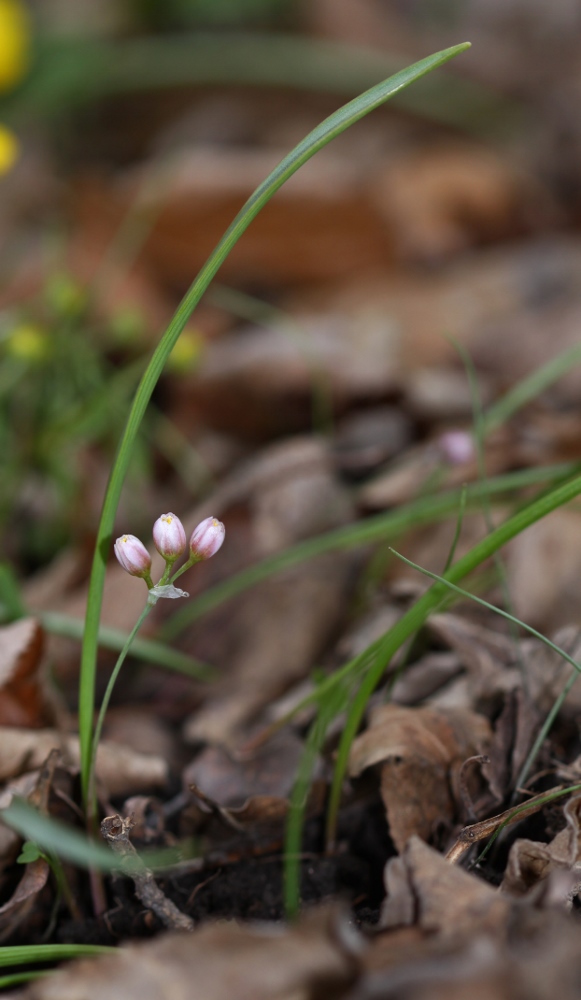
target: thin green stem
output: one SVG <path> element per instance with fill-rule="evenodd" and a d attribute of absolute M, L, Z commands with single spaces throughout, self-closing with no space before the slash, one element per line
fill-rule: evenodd
<path fill-rule="evenodd" d="M 114 686 L 133 640 L 154 605 L 148 601 L 128 636 L 124 646 L 120 653 L 107 685 L 102 701 L 94 732 L 91 750 L 88 783 L 88 802 L 91 806 L 91 811 L 94 811 L 96 760 L 100 739 L 105 717 Z"/>

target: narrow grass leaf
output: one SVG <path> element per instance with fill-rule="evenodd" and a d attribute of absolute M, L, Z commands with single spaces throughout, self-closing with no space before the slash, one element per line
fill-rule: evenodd
<path fill-rule="evenodd" d="M 210 666 L 159 641 L 142 638 L 135 638 L 132 643 L 129 655 L 142 661 L 184 674 L 198 680 L 209 680 L 216 675 L 216 671 Z M 82 641 L 84 624 L 81 620 L 55 612 L 38 612 L 36 615 L 47 632 L 57 635 Z M 119 653 L 123 648 L 128 636 L 121 630 L 100 626 L 98 633 L 98 646 Z"/>
<path fill-rule="evenodd" d="M 418 499 L 397 510 L 372 516 L 297 544 L 238 573 L 209 589 L 176 612 L 160 631 L 160 635 L 167 640 L 174 638 L 193 622 L 231 598 L 275 574 L 326 552 L 351 548 L 391 540 L 406 531 L 433 523 L 457 514 L 463 491 L 454 490 Z M 492 497 L 505 497 L 513 491 L 543 482 L 565 479 L 580 471 L 580 464 L 571 462 L 534 469 L 522 470 L 466 485 L 466 510 L 478 509 L 483 493 Z"/>
<path fill-rule="evenodd" d="M 259 212 L 290 177 L 317 152 L 345 130 L 407 86 L 466 50 L 469 42 L 439 52 L 417 63 L 374 87 L 327 118 L 287 155 L 250 197 L 236 217 L 204 265 L 180 304 L 156 348 L 138 387 L 118 449 L 105 494 L 97 536 L 90 580 L 81 665 L 79 695 L 79 725 L 81 752 L 81 780 L 84 798 L 87 803 L 90 773 L 98 634 L 107 559 L 111 544 L 116 512 L 137 436 L 151 396 L 171 351 L 195 307 L 231 250 Z"/>

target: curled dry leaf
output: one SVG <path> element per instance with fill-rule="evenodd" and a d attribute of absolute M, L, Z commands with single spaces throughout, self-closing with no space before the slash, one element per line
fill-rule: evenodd
<path fill-rule="evenodd" d="M 516 895 L 524 895 L 533 887 L 557 870 L 574 871 L 581 861 L 581 796 L 577 795 L 569 800 L 563 810 L 567 825 L 548 844 L 520 838 L 512 845 L 501 889 L 506 892 Z"/>
<path fill-rule="evenodd" d="M 456 816 L 459 793 L 455 786 L 460 767 L 467 758 L 484 751 L 491 735 L 489 723 L 484 717 L 465 710 L 439 710 L 424 708 L 414 709 L 389 704 L 381 706 L 372 713 L 369 729 L 353 742 L 349 762 L 349 774 L 354 777 L 372 765 L 381 764 L 381 794 L 386 807 L 391 836 L 399 852 L 403 850 L 410 836 L 415 834 L 427 841 L 440 823 L 450 827 Z"/>
<path fill-rule="evenodd" d="M 28 911 L 35 897 L 46 885 L 50 870 L 48 863 L 44 858 L 40 857 L 25 866 L 22 877 L 10 899 L 0 908 L 0 927 L 3 937 L 6 931 L 10 933 Z"/>
<path fill-rule="evenodd" d="M 384 870 L 387 895 L 382 911 L 381 927 L 418 924 L 422 930 L 446 936 L 464 934 L 477 928 L 494 931 L 505 925 L 510 909 L 510 902 L 482 880 L 455 866 L 449 864 L 444 857 L 424 843 L 418 836 L 412 836 L 400 857 L 391 859 Z"/>
<path fill-rule="evenodd" d="M 285 730 L 278 733 L 266 743 L 248 754 L 237 758 L 221 746 L 211 746 L 204 749 L 184 771 L 183 780 L 186 787 L 194 783 L 206 794 L 225 807 L 239 807 L 250 798 L 257 796 L 288 796 L 296 778 L 296 772 L 303 750 L 303 742 L 291 731 Z"/>
<path fill-rule="evenodd" d="M 38 673 L 43 649 L 43 631 L 38 621 L 33 618 L 23 618 L 0 628 L 0 725 L 35 727 L 42 725 L 46 719 L 44 698 Z"/>
<path fill-rule="evenodd" d="M 48 979 L 32 984 L 23 994 L 28 1000 L 95 1000 L 107 997 L 122 997 L 126 1000 L 232 1000 L 323 1000 L 331 996 L 341 996 L 358 973 L 358 955 L 362 947 L 361 941 L 338 910 L 320 909 L 309 914 L 291 929 L 276 925 L 244 926 L 233 923 L 209 924 L 192 934 L 176 933 L 121 949 L 115 954 L 101 959 L 76 962 Z"/>

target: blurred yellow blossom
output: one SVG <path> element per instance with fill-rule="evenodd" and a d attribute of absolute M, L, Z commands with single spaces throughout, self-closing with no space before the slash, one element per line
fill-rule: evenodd
<path fill-rule="evenodd" d="M 30 56 L 30 25 L 28 13 L 24 5 L 18 0 L 0 0 L 0 91 L 8 91 L 24 76 L 28 69 Z"/>
<path fill-rule="evenodd" d="M 9 171 L 17 158 L 19 150 L 19 144 L 17 139 L 13 133 L 8 129 L 0 124 L 0 175 Z"/>
<path fill-rule="evenodd" d="M 204 344 L 203 336 L 194 328 L 186 327 L 170 353 L 167 364 L 167 370 L 174 374 L 186 374 L 195 370 L 198 366 L 203 352 Z"/>
<path fill-rule="evenodd" d="M 37 363 L 45 360 L 51 354 L 51 345 L 47 332 L 39 326 L 27 323 L 23 323 L 15 327 L 5 342 L 6 353 L 12 358 L 26 362 Z"/>
<path fill-rule="evenodd" d="M 19 82 L 28 70 L 30 58 L 30 23 L 27 9 L 20 0 L 0 0 L 0 92 L 8 91 Z M 0 126 L 0 175 L 10 170 L 18 155 L 19 145 L 15 136 L 5 126 Z"/>

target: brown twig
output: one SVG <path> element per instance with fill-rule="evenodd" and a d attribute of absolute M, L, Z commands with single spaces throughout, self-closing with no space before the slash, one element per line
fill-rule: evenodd
<path fill-rule="evenodd" d="M 547 801 L 547 792 L 543 792 L 531 799 L 525 805 L 511 808 L 502 813 L 490 818 L 473 824 L 464 828 L 460 833 L 455 843 L 445 856 L 447 860 L 454 863 L 476 842 L 486 839 L 497 831 L 502 826 L 507 826 L 519 821 L 533 814 L 543 807 Z M 563 786 L 556 786 L 551 792 L 560 790 Z"/>
<path fill-rule="evenodd" d="M 124 819 L 117 814 L 105 818 L 101 824 L 101 832 L 104 839 L 120 858 L 122 872 L 133 880 L 136 895 L 145 906 L 153 911 L 168 929 L 193 931 L 194 923 L 190 917 L 180 911 L 174 903 L 166 897 L 155 881 L 153 875 L 140 858 L 135 848 L 128 838 L 133 825 L 131 818 Z"/>

